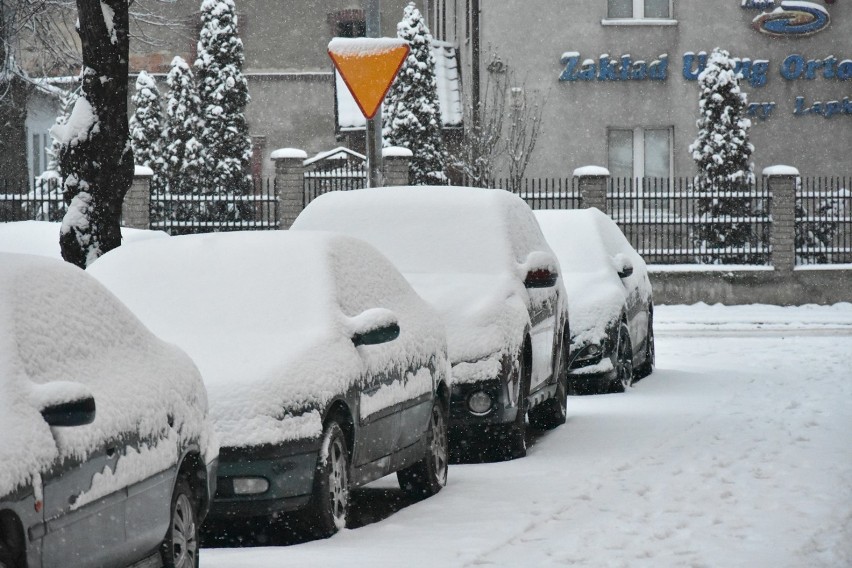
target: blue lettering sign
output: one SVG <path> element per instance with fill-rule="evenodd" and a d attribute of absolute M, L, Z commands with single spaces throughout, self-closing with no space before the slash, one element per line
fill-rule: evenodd
<path fill-rule="evenodd" d="M 819 101 L 814 102 L 811 106 L 807 107 L 805 98 L 801 96 L 796 98 L 793 114 L 796 116 L 819 115 L 827 119 L 834 117 L 832 116 L 844 114 L 848 116 L 852 116 L 852 101 L 849 97 L 845 97 L 842 101 L 829 101 L 824 103 Z"/>
<path fill-rule="evenodd" d="M 649 64 L 643 60 L 633 61 L 629 54 L 622 55 L 619 59 L 611 59 L 608 54 L 602 54 L 596 63 L 593 59 L 584 60 L 580 65 L 580 54 L 576 52 L 565 52 L 560 60 L 564 68 L 558 80 L 571 82 L 580 81 L 643 81 L 647 80 L 658 81 L 666 81 L 668 72 L 668 55 L 663 54 Z"/>

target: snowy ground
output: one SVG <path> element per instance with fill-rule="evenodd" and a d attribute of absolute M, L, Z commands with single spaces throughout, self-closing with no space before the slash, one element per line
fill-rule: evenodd
<path fill-rule="evenodd" d="M 304 566 L 460 566 L 835 567 L 852 565 L 852 303 L 829 307 L 780 308 L 767 306 L 660 306 L 656 311 L 658 363 L 657 371 L 625 394 L 570 398 L 568 425 L 536 438 L 527 458 L 507 463 L 451 466 L 449 485 L 436 497 L 414 504 L 403 499 L 392 476 L 356 492 L 356 504 L 381 511 L 379 523 L 368 514 L 356 515 L 356 527 L 328 539 L 290 546 L 203 550 L 202 568 Z"/>

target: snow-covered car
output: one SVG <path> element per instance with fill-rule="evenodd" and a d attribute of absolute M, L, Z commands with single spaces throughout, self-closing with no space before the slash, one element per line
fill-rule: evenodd
<path fill-rule="evenodd" d="M 440 311 L 446 325 L 453 380 L 450 431 L 453 451 L 459 459 L 510 458 L 526 455 L 526 421 L 539 428 L 553 428 L 566 421 L 568 325 L 565 295 L 556 258 L 541 233 L 530 208 L 519 198 L 505 191 L 455 187 L 399 187 L 328 193 L 314 200 L 298 217 L 290 230 L 334 230 L 364 239 L 392 260 L 420 295 Z"/>
<path fill-rule="evenodd" d="M 61 222 L 37 221 L 0 222 L 0 252 L 28 254 L 50 257 L 51 258 L 62 259 L 59 241 Z M 166 238 L 170 236 L 163 231 L 135 229 L 127 227 L 121 227 L 122 241 L 124 245 L 142 240 Z"/>
<path fill-rule="evenodd" d="M 207 398 L 198 369 L 183 351 L 156 338 L 123 304 L 87 273 L 63 261 L 30 255 L 0 253 L 0 567 L 13 568 L 28 566 L 65 566 L 84 567 L 126 566 L 140 561 L 184 568 L 198 566 L 198 528 L 213 498 L 218 445 L 207 417 Z"/>
<path fill-rule="evenodd" d="M 634 380 L 651 374 L 654 364 L 653 302 L 652 289 L 645 262 L 630 244 L 614 221 L 596 208 L 579 210 L 541 210 L 534 213 L 562 268 L 569 305 L 572 352 L 569 390 L 574 394 L 622 391 L 632 385 Z"/>
<path fill-rule="evenodd" d="M 88 269 L 127 304 L 152 330 L 186 350 L 199 366 L 209 394 L 211 418 L 222 445 L 216 497 L 210 514 L 214 527 L 234 518 L 259 517 L 300 510 L 307 521 L 302 528 L 327 537 L 345 525 L 351 488 L 396 471 L 402 489 L 422 497 L 438 492 L 446 483 L 448 457 L 447 436 L 449 381 L 445 332 L 439 315 L 418 296 L 390 262 L 366 243 L 343 235 L 273 231 L 183 236 L 120 247 L 103 256 Z"/>

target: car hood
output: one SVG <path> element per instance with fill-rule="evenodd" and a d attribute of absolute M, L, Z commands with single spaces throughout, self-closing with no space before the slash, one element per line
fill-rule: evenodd
<path fill-rule="evenodd" d="M 435 308 L 441 315 L 446 326 L 449 355 L 452 364 L 476 361 L 496 354 L 513 353 L 518 350 L 523 340 L 523 333 L 529 322 L 528 295 L 522 283 L 513 275 L 506 274 L 450 273 L 408 273 L 404 274 L 417 293 Z"/>
<path fill-rule="evenodd" d="M 574 346 L 580 346 L 590 343 L 599 343 L 605 338 L 608 327 L 621 316 L 626 299 L 626 292 L 624 286 L 615 274 L 607 267 L 600 270 L 584 272 L 567 272 L 563 273 L 568 302 L 569 324 Z"/>

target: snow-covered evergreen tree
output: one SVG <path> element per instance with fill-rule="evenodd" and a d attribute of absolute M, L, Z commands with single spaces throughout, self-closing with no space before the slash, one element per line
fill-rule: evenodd
<path fill-rule="evenodd" d="M 755 213 L 752 196 L 754 181 L 753 165 L 750 161 L 754 147 L 749 141 L 750 120 L 746 118 L 747 96 L 740 88 L 741 75 L 734 71 L 734 61 L 727 51 L 717 48 L 709 56 L 707 65 L 698 78 L 700 93 L 699 103 L 700 117 L 697 122 L 698 137 L 688 148 L 699 170 L 695 180 L 695 190 L 699 193 L 698 210 L 703 222 L 699 230 L 698 239 L 704 252 L 700 258 L 701 262 L 718 263 L 722 261 L 714 250 L 724 248 L 737 253 L 725 257 L 725 263 L 751 263 L 758 259 L 749 246 L 755 237 L 748 221 Z"/>
<path fill-rule="evenodd" d="M 425 21 L 412 1 L 405 7 L 403 19 L 397 26 L 397 35 L 409 43 L 411 50 L 385 100 L 383 142 L 384 146 L 402 146 L 412 151 L 413 155 L 410 165 L 410 183 L 414 185 L 443 184 L 447 183 L 445 172 L 446 153 L 443 147 L 441 114 L 438 100 L 434 56 L 432 52 L 432 38 Z"/>
<path fill-rule="evenodd" d="M 200 115 L 200 99 L 192 72 L 185 60 L 180 57 L 175 57 L 172 62 L 170 71 L 167 77 L 168 92 L 166 96 L 165 121 L 161 143 L 162 151 L 157 168 L 162 174 L 161 187 L 167 194 L 184 195 L 202 193 L 202 176 L 205 166 L 203 153 L 199 138 L 202 126 Z M 195 216 L 189 212 L 189 207 L 171 208 L 163 213 L 167 217 L 179 220 L 189 220 Z"/>
<path fill-rule="evenodd" d="M 242 73 L 244 59 L 243 44 L 238 35 L 238 23 L 234 0 L 203 0 L 201 7 L 202 26 L 198 44 L 198 55 L 195 65 L 204 124 L 201 139 L 205 155 L 204 191 L 215 195 L 242 194 L 249 193 L 251 189 L 251 143 L 244 111 L 249 99 L 247 82 Z"/>
<path fill-rule="evenodd" d="M 135 92 L 131 100 L 135 107 L 134 113 L 130 119 L 130 128 L 131 142 L 134 154 L 135 164 L 148 167 L 154 171 L 154 175 L 151 181 L 152 186 L 158 184 L 159 172 L 158 161 L 162 152 L 162 110 L 160 94 L 155 81 L 147 72 L 141 70 L 135 85 Z"/>

